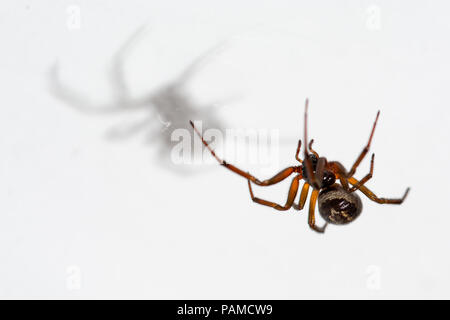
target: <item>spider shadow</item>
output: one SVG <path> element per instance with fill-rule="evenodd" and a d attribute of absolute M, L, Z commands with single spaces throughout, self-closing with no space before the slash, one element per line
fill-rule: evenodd
<path fill-rule="evenodd" d="M 49 74 L 50 89 L 53 95 L 71 107 L 82 113 L 106 115 L 110 114 L 140 112 L 145 114 L 141 119 L 130 124 L 110 127 L 107 133 L 108 139 L 113 140 L 125 139 L 138 134 L 144 131 L 146 144 L 154 146 L 155 160 L 160 166 L 180 174 L 186 174 L 200 171 L 189 164 L 175 164 L 171 156 L 172 148 L 180 142 L 172 140 L 172 133 L 178 129 L 188 130 L 190 134 L 191 151 L 201 153 L 193 147 L 194 133 L 188 121 L 193 120 L 202 120 L 204 124 L 204 129 L 213 128 L 224 133 L 224 125 L 217 115 L 217 108 L 225 103 L 224 99 L 218 103 L 200 104 L 191 98 L 186 87 L 192 78 L 226 47 L 226 42 L 220 43 L 198 57 L 187 66 L 173 79 L 155 90 L 137 97 L 132 97 L 124 78 L 124 66 L 130 51 L 136 44 L 145 31 L 144 26 L 135 32 L 121 47 L 114 55 L 108 78 L 112 91 L 114 95 L 109 103 L 98 105 L 91 103 L 89 97 L 84 96 L 69 86 L 61 80 L 59 64 L 55 63 L 52 67 Z"/>

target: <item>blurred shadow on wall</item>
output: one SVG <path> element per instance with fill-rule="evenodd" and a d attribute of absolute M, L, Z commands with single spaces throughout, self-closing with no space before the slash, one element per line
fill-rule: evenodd
<path fill-rule="evenodd" d="M 143 118 L 127 126 L 115 127 L 109 129 L 108 137 L 116 139 L 129 137 L 142 132 L 147 133 L 146 142 L 156 148 L 156 162 L 162 167 L 180 174 L 185 174 L 197 172 L 203 168 L 186 164 L 175 164 L 171 157 L 172 148 L 180 141 L 172 141 L 171 137 L 174 130 L 179 129 L 185 129 L 190 132 L 192 153 L 200 151 L 193 148 L 193 142 L 194 138 L 193 131 L 189 124 L 189 120 L 203 120 L 203 130 L 211 128 L 217 129 L 224 133 L 224 126 L 216 114 L 218 107 L 225 104 L 231 98 L 223 99 L 219 102 L 202 105 L 195 102 L 188 94 L 186 86 L 191 79 L 215 57 L 225 49 L 227 42 L 219 43 L 197 58 L 183 70 L 176 78 L 155 90 L 147 93 L 138 98 L 131 97 L 124 76 L 124 64 L 132 48 L 147 29 L 143 27 L 135 32 L 122 46 L 114 56 L 109 79 L 114 96 L 109 104 L 101 105 L 95 105 L 91 103 L 89 98 L 80 94 L 61 81 L 59 73 L 59 66 L 56 62 L 50 71 L 50 89 L 55 96 L 70 106 L 81 112 L 89 114 L 112 114 L 144 110 L 145 114 Z"/>

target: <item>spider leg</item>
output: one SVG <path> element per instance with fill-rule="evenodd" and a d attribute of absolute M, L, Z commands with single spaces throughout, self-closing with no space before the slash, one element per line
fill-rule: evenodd
<path fill-rule="evenodd" d="M 206 141 L 205 141 L 200 133 L 194 125 L 192 121 L 189 121 L 191 125 L 204 144 L 219 163 L 220 164 L 239 175 L 249 180 L 258 185 L 262 186 L 266 186 L 275 184 L 285 179 L 290 175 L 298 170 L 297 167 L 293 166 L 287 168 L 281 171 L 277 174 L 271 178 L 263 181 L 261 181 L 249 173 L 245 172 L 233 165 L 226 162 L 218 157 Z"/>
<path fill-rule="evenodd" d="M 302 161 L 299 157 L 299 155 L 301 147 L 301 140 L 298 141 L 298 146 L 297 148 L 295 157 L 297 161 L 300 161 L 298 162 L 302 163 Z"/>
<path fill-rule="evenodd" d="M 364 177 L 355 185 L 351 188 L 350 188 L 349 192 L 353 192 L 357 190 L 369 180 L 371 179 L 373 174 L 374 160 L 374 154 L 372 154 L 370 169 L 370 172 Z"/>
<path fill-rule="evenodd" d="M 309 188 L 309 184 L 306 182 L 305 182 L 302 188 L 298 205 L 294 203 L 293 205 L 294 209 L 298 210 L 302 210 L 304 207 L 308 194 Z"/>
<path fill-rule="evenodd" d="M 327 167 L 335 174 L 340 181 L 341 184 L 346 191 L 349 191 L 348 179 L 348 175 L 344 167 L 340 162 L 334 161 L 327 163 Z"/>
<path fill-rule="evenodd" d="M 366 187 L 362 185 L 359 188 L 360 191 L 367 196 L 371 200 L 381 204 L 401 204 L 405 199 L 409 192 L 410 188 L 408 187 L 405 192 L 402 198 L 380 198 L 376 196 L 373 192 Z M 358 180 L 352 177 L 347 180 L 354 186 L 359 184 Z"/>
<path fill-rule="evenodd" d="M 380 111 L 378 111 L 372 129 L 369 139 L 368 143 L 367 144 L 362 151 L 356 160 L 347 176 L 348 177 L 350 177 L 354 175 L 356 171 L 356 170 L 360 163 L 364 158 L 367 153 L 368 153 L 370 146 L 374 133 L 377 122 L 379 117 Z"/>
<path fill-rule="evenodd" d="M 309 101 L 307 98 L 305 102 L 304 123 L 304 139 L 305 143 L 304 154 L 304 161 L 303 163 L 306 170 L 307 182 L 312 185 L 314 189 L 320 189 L 320 188 L 319 184 L 315 175 L 314 175 L 312 162 L 309 156 L 308 151 L 308 146 L 306 142 L 308 141 L 307 136 L 307 113 L 308 109 Z"/>
<path fill-rule="evenodd" d="M 253 201 L 262 205 L 268 206 L 273 208 L 277 210 L 284 211 L 290 209 L 293 204 L 295 197 L 297 193 L 299 184 L 299 180 L 301 179 L 301 175 L 297 175 L 299 176 L 294 177 L 291 184 L 289 191 L 287 200 L 285 205 L 283 206 L 276 203 L 255 197 L 254 196 L 251 185 L 250 180 L 248 180 L 248 185 L 250 193 L 250 195 Z"/>
<path fill-rule="evenodd" d="M 326 158 L 322 157 L 320 157 L 317 162 L 315 175 L 314 178 L 316 182 L 319 187 L 319 189 L 322 188 L 322 183 L 325 167 L 327 162 Z"/>
<path fill-rule="evenodd" d="M 319 157 L 318 153 L 314 150 L 312 149 L 312 145 L 314 141 L 314 139 L 311 139 L 310 143 L 309 144 L 309 148 L 312 153 L 318 158 L 319 158 Z"/>
<path fill-rule="evenodd" d="M 310 203 L 308 219 L 308 223 L 310 227 L 311 228 L 317 232 L 322 233 L 324 232 L 327 226 L 326 222 L 323 227 L 320 227 L 316 226 L 315 221 L 315 208 L 319 191 L 320 190 L 313 190 L 313 191 L 310 198 Z"/>

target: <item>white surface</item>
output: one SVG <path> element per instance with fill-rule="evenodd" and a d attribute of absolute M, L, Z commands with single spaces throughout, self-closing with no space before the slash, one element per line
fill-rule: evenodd
<path fill-rule="evenodd" d="M 2 1 L 0 12 L 0 84 L 3 89 L 0 98 L 0 298 L 362 298 L 449 298 L 450 275 L 449 238 L 449 121 L 450 29 L 448 1 L 401 1 L 278 1 Z M 239 97 L 218 110 L 219 119 L 229 128 L 279 128 L 281 140 L 277 170 L 295 163 L 294 153 L 301 130 L 304 98 L 310 97 L 310 133 L 320 154 L 350 166 L 366 142 L 377 109 L 382 111 L 371 150 L 376 153 L 374 177 L 367 185 L 381 196 L 401 196 L 408 185 L 413 189 L 403 206 L 381 206 L 363 197 L 364 211 L 358 220 L 347 226 L 330 226 L 324 236 L 315 233 L 308 228 L 306 211 L 277 212 L 250 202 L 246 181 L 220 167 L 207 167 L 187 176 L 156 161 L 157 143 L 145 143 L 145 129 L 122 140 L 109 140 L 108 132 L 118 126 L 142 119 L 139 112 L 96 115 L 80 113 L 56 97 L 50 89 L 50 70 L 57 60 L 62 81 L 90 99 L 93 104 L 107 104 L 116 94 L 109 86 L 108 70 L 117 51 L 143 24 L 148 27 L 124 60 L 127 86 L 136 97 L 171 82 L 196 57 L 224 40 L 228 46 L 191 80 L 187 93 L 201 103 L 235 96 Z M 277 187 L 253 189 L 258 196 L 284 203 L 289 181 Z M 73 28 L 73 4 L 81 10 L 80 29 Z M 361 178 L 369 168 L 369 156 L 356 173 Z M 263 179 L 268 172 L 241 165 Z"/>

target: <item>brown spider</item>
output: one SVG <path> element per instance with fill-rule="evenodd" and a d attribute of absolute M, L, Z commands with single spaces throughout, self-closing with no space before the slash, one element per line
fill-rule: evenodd
<path fill-rule="evenodd" d="M 374 162 L 374 153 L 371 159 L 370 172 L 359 181 L 353 177 L 358 166 L 368 152 L 380 112 L 378 111 L 368 142 L 348 173 L 341 163 L 334 161 L 328 162 L 325 157 L 320 157 L 317 152 L 312 149 L 313 140 L 310 141 L 309 146 L 305 143 L 304 152 L 304 161 L 299 158 L 301 140 L 299 140 L 295 157 L 302 165 L 288 167 L 269 179 L 262 181 L 219 158 L 211 148 L 191 121 L 191 125 L 204 144 L 220 164 L 248 180 L 250 195 L 253 201 L 262 205 L 269 206 L 277 210 L 289 210 L 292 206 L 297 210 L 302 210 L 305 204 L 310 185 L 313 189 L 310 199 L 308 222 L 310 227 L 317 232 L 323 233 L 328 223 L 337 224 L 348 224 L 359 216 L 362 210 L 362 203 L 360 198 L 354 191 L 359 190 L 371 200 L 381 204 L 402 204 L 411 188 L 407 188 L 402 198 L 392 199 L 378 197 L 364 185 L 372 177 Z M 260 186 L 267 186 L 275 184 L 287 178 L 291 173 L 296 173 L 289 190 L 287 200 L 284 206 L 273 202 L 257 198 L 253 194 L 250 181 Z M 322 228 L 315 225 L 315 208 L 317 200 L 319 205 L 319 212 L 326 222 Z M 305 103 L 304 126 L 304 141 L 307 141 L 307 118 L 308 98 Z M 301 179 L 305 180 L 300 196 L 299 203 L 295 205 L 294 201 L 299 187 L 299 183 Z M 339 180 L 340 184 L 335 182 Z"/>

